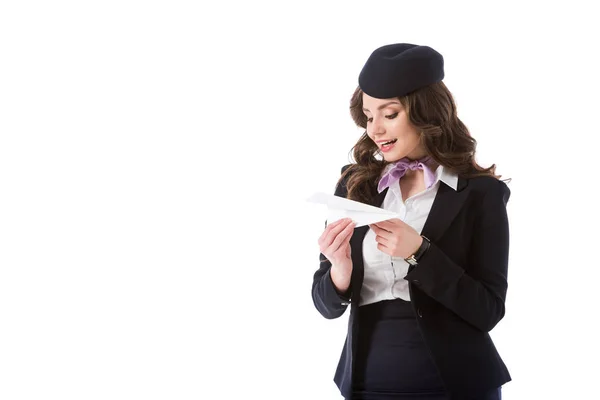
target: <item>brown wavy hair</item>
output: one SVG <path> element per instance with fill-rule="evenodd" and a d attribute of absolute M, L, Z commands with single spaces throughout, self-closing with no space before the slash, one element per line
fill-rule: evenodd
<path fill-rule="evenodd" d="M 406 111 L 410 121 L 420 132 L 420 140 L 427 152 L 436 163 L 463 178 L 482 176 L 491 176 L 498 179 L 502 176 L 495 174 L 496 164 L 485 169 L 476 163 L 475 154 L 477 142 L 470 134 L 467 128 L 459 118 L 453 96 L 444 83 L 440 81 L 398 98 Z M 383 170 L 389 162 L 374 157 L 381 152 L 376 144 L 371 140 L 365 131 L 351 150 L 356 162 L 344 171 L 337 183 L 339 186 L 344 180 L 348 191 L 347 198 L 365 203 L 372 204 L 377 194 L 376 185 Z M 350 99 L 350 113 L 356 125 L 365 129 L 367 125 L 367 118 L 363 111 L 363 92 L 358 86 Z"/>

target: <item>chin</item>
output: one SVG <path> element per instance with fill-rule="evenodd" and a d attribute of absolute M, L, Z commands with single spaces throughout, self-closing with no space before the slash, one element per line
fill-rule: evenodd
<path fill-rule="evenodd" d="M 385 161 L 392 162 L 398 161 L 403 158 L 407 156 L 407 155 L 403 153 L 399 153 L 389 154 L 382 153 Z"/>

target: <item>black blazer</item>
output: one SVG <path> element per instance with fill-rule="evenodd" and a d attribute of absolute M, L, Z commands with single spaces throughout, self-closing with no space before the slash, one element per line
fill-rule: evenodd
<path fill-rule="evenodd" d="M 411 266 L 405 278 L 408 282 L 411 301 L 420 329 L 448 392 L 454 400 L 474 396 L 510 381 L 511 377 L 488 334 L 505 314 L 509 244 L 509 228 L 506 207 L 511 192 L 504 182 L 492 177 L 477 177 L 468 179 L 459 178 L 457 191 L 440 181 L 440 186 L 421 234 L 431 239 L 431 245 L 416 267 Z M 326 319 L 340 318 L 350 304 L 348 331 L 334 379 L 344 397 L 351 398 L 352 387 L 353 357 L 357 345 L 353 340 L 358 328 L 357 307 L 364 274 L 362 243 L 369 226 L 356 227 L 350 241 L 353 266 L 350 288 L 347 293 L 341 294 L 336 291 L 330 276 L 331 263 L 320 253 L 321 265 L 314 275 L 312 293 L 314 305 Z M 346 198 L 346 177 L 335 190 L 335 195 Z M 386 188 L 371 205 L 381 207 L 386 194 Z M 342 173 L 349 166 L 342 167 Z"/>

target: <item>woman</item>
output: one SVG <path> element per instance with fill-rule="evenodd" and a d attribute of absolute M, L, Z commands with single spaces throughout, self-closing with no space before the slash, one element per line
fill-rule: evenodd
<path fill-rule="evenodd" d="M 486 169 L 475 163 L 476 141 L 458 117 L 452 96 L 442 81 L 444 76 L 442 56 L 430 47 L 410 44 L 393 44 L 378 48 L 370 55 L 359 76 L 359 86 L 352 97 L 350 110 L 355 123 L 366 130 L 353 149 L 356 163 L 344 166 L 335 191 L 336 195 L 397 212 L 404 217 L 355 228 L 353 222 L 345 219 L 328 224 L 319 240 L 321 265 L 314 275 L 312 294 L 315 307 L 326 318 L 339 318 L 350 304 L 348 332 L 334 380 L 345 399 L 418 399 L 423 400 L 462 399 L 501 400 L 501 385 L 512 380 L 488 333 L 504 316 L 508 266 L 509 232 L 506 205 L 511 192 L 495 173 L 495 164 Z"/>

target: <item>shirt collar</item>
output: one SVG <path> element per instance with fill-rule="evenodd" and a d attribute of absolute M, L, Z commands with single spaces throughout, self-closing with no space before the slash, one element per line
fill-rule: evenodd
<path fill-rule="evenodd" d="M 445 169 L 443 165 L 439 165 L 435 172 L 436 176 L 436 180 L 440 180 L 450 187 L 456 191 L 458 186 L 458 175 L 446 169 Z"/>

